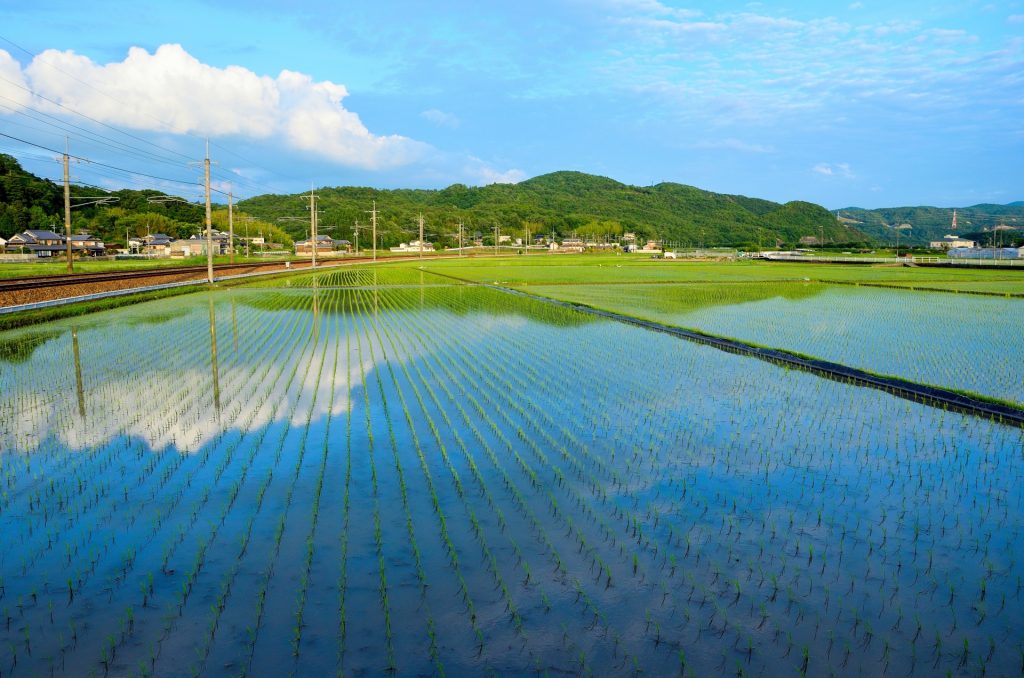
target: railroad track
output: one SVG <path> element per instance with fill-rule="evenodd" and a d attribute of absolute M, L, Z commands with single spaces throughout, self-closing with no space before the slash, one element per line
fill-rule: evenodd
<path fill-rule="evenodd" d="M 0 279 L 0 293 L 106 282 L 159 277 L 206 274 L 207 269 L 205 265 L 166 267 L 92 273 L 50 275 L 5 279 Z M 215 276 L 218 271 L 274 267 L 282 267 L 285 261 L 267 261 L 231 264 L 219 264 L 214 267 Z M 319 260 L 317 269 L 344 264 L 370 264 L 370 260 L 362 258 Z M 410 261 L 415 259 L 409 256 L 395 257 L 377 257 L 377 263 L 393 261 Z M 309 261 L 291 261 L 292 270 L 303 270 L 312 267 Z M 454 255 L 435 255 L 424 257 L 425 260 L 454 257 Z M 471 253 L 470 257 L 478 257 L 482 255 Z"/>
<path fill-rule="evenodd" d="M 208 268 L 203 265 L 190 266 L 167 267 L 91 273 L 38 276 L 0 280 L 0 293 L 54 287 L 77 285 L 146 278 L 205 274 Z M 246 269 L 256 269 L 274 266 L 281 267 L 284 263 L 283 261 L 267 262 L 228 264 L 219 264 L 214 267 L 215 274 L 219 271 Z M 309 267 L 309 262 L 292 263 L 292 268 L 301 269 Z"/>

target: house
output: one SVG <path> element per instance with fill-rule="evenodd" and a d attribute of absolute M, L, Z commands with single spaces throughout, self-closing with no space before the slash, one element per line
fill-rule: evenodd
<path fill-rule="evenodd" d="M 0 252 L 4 252 L 7 244 L 7 240 L 1 237 L 0 238 Z"/>
<path fill-rule="evenodd" d="M 325 253 L 329 253 L 340 249 L 347 251 L 350 247 L 351 243 L 346 240 L 337 240 L 333 239 L 328 235 L 317 235 L 316 243 L 317 241 L 316 250 L 318 254 Z M 295 242 L 295 253 L 299 256 L 311 256 L 313 247 L 311 239 Z"/>
<path fill-rule="evenodd" d="M 105 245 L 102 240 L 89 234 L 73 235 L 71 239 L 73 253 L 85 256 L 100 256 L 106 253 Z"/>
<path fill-rule="evenodd" d="M 211 238 L 214 248 L 214 255 L 227 254 L 229 247 L 229 235 L 225 232 L 212 229 Z M 204 243 L 202 251 L 205 254 L 205 244 L 207 237 L 205 229 L 199 234 L 190 236 L 189 241 L 201 241 Z"/>
<path fill-rule="evenodd" d="M 640 253 L 653 255 L 656 254 L 660 254 L 662 251 L 662 247 L 661 242 L 654 240 L 649 240 L 642 248 L 638 250 Z"/>
<path fill-rule="evenodd" d="M 565 252 L 583 252 L 585 248 L 584 241 L 580 238 L 564 238 L 558 249 Z"/>
<path fill-rule="evenodd" d="M 390 251 L 398 253 L 417 252 L 435 252 L 434 244 L 426 241 L 413 240 L 408 243 L 402 243 L 397 247 L 391 247 Z"/>
<path fill-rule="evenodd" d="M 159 233 L 138 237 L 129 238 L 128 242 L 129 250 L 136 253 L 160 256 L 169 256 L 170 253 L 169 248 L 174 239 L 167 235 Z"/>
<path fill-rule="evenodd" d="M 956 248 L 976 248 L 976 242 L 962 238 L 958 236 L 946 234 L 942 240 L 929 242 L 930 249 L 950 250 Z"/>
<path fill-rule="evenodd" d="M 7 248 L 12 250 L 16 248 L 20 251 L 25 251 L 32 253 L 41 258 L 54 256 L 65 252 L 66 247 L 64 237 L 50 230 L 26 230 L 11 237 L 7 243 Z"/>
<path fill-rule="evenodd" d="M 205 255 L 207 250 L 207 242 L 205 238 L 192 237 L 187 239 L 179 239 L 171 241 L 166 247 L 167 255 L 171 258 L 184 258 Z M 214 254 L 220 254 L 220 243 L 214 240 Z"/>

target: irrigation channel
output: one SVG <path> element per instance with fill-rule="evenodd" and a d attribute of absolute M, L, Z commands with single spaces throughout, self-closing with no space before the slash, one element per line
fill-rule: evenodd
<path fill-rule="evenodd" d="M 0 523 L 7 547 L 0 553 L 0 670 L 5 674 L 273 675 L 550 673 L 685 675 L 1018 675 L 1024 655 L 1021 560 L 1024 556 L 1024 433 L 1020 428 L 902 398 L 485 286 L 449 284 L 413 268 L 340 269 L 171 298 L 0 334 Z"/>

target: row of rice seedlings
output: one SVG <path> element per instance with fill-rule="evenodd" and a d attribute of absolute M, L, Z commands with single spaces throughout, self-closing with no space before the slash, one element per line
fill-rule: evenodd
<path fill-rule="evenodd" d="M 462 452 L 481 492 L 497 516 L 499 526 L 512 546 L 517 558 L 517 564 L 525 574 L 522 587 L 537 585 L 527 559 L 511 533 L 507 533 L 508 522 L 488 486 L 466 444 L 458 433 L 459 426 L 465 426 L 470 430 L 494 465 L 502 474 L 506 488 L 516 499 L 518 508 L 529 518 L 535 535 L 544 544 L 556 567 L 556 572 L 561 572 L 564 567 L 563 561 L 548 536 L 545 526 L 535 515 L 521 491 L 503 468 L 490 445 L 477 426 L 474 419 L 469 415 L 430 364 L 425 365 L 431 374 L 425 375 L 417 364 L 413 362 L 417 378 L 413 379 L 403 363 L 407 379 L 413 387 L 422 410 L 428 418 L 430 410 L 419 394 L 419 386 L 427 391 L 432 403 L 442 418 L 447 432 L 455 438 L 457 445 Z M 446 413 L 446 404 L 441 402 L 431 386 L 432 382 L 436 383 L 442 390 L 450 405 L 455 408 L 462 421 L 453 421 Z M 442 445 L 438 428 L 431 419 L 429 423 L 436 444 Z M 400 333 L 389 329 L 385 332 L 400 344 L 404 343 Z M 516 627 L 522 627 L 522 618 L 517 614 L 511 619 Z M 502 587 L 504 598 L 511 603 L 511 595 L 507 586 Z M 545 602 L 545 609 L 550 610 L 550 604 L 547 596 L 541 589 L 541 597 Z M 514 610 L 513 604 L 506 604 L 506 612 Z M 479 521 L 475 521 L 474 530 L 479 529 Z M 497 563 L 492 561 L 491 566 L 497 571 Z M 403 325 L 407 331 L 410 325 Z"/>
<path fill-rule="evenodd" d="M 448 456 L 438 425 L 431 415 L 430 405 L 434 407 L 444 431 L 451 435 L 467 464 L 479 490 L 485 498 L 489 507 L 494 513 L 501 531 L 509 542 L 517 558 L 517 565 L 521 567 L 525 576 L 524 585 L 531 584 L 531 574 L 528 562 L 512 534 L 505 534 L 508 524 L 503 512 L 495 500 L 473 456 L 431 385 L 431 379 L 424 375 L 419 365 L 413 361 L 414 378 L 404 361 L 399 363 L 406 381 L 412 390 L 424 419 L 430 429 L 433 439 L 455 480 L 457 491 L 464 493 L 457 471 Z M 486 542 L 484 531 L 471 507 L 467 506 L 468 515 L 479 540 L 489 567 L 506 601 L 506 608 L 517 631 L 522 634 L 522 621 L 508 587 L 500 575 L 498 564 Z M 380 327 L 394 355 L 409 354 L 402 337 L 385 320 Z M 390 361 L 388 367 L 403 403 L 408 426 L 415 436 L 414 420 L 405 402 L 394 376 L 394 370 Z M 474 427 L 474 434 L 486 445 L 472 421 L 462 409 L 464 423 Z M 425 401 L 421 392 L 421 387 L 429 396 L 430 406 Z M 451 397 L 451 392 L 446 390 L 446 395 Z M 443 387 L 443 382 L 437 382 Z"/>
<path fill-rule="evenodd" d="M 316 326 L 303 328 L 294 341 L 281 344 L 279 350 L 288 358 L 281 365 L 268 392 L 278 396 L 269 401 L 268 426 L 261 427 L 252 443 L 252 451 L 242 473 L 246 474 L 275 449 L 275 459 L 266 465 L 263 475 L 263 480 L 256 493 L 254 519 L 271 493 L 275 470 L 279 467 L 283 446 L 293 420 L 302 400 L 301 393 L 293 400 L 289 398 L 294 383 L 300 390 L 312 363 L 312 356 L 305 358 L 306 353 L 317 334 Z M 244 649 L 235 647 L 233 643 L 229 646 L 229 663 L 240 664 L 251 662 L 256 642 L 256 627 L 251 625 L 247 627 L 246 642 Z M 259 579 L 260 589 L 252 595 L 243 594 L 242 600 L 247 604 L 252 599 L 256 604 L 257 624 L 266 605 L 268 575 L 264 569 L 264 576 Z M 244 557 L 249 553 L 250 534 L 253 528 L 252 523 L 240 537 L 241 546 L 234 562 L 234 570 L 240 570 L 245 567 Z M 220 618 L 238 595 L 236 585 L 232 587 L 213 616 Z M 285 422 L 276 444 L 267 444 L 270 423 L 281 420 Z M 283 531 L 283 520 L 278 522 L 274 534 L 273 555 L 271 559 L 270 570 L 280 548 Z M 200 667 L 212 664 L 211 655 L 217 653 L 217 648 L 212 645 L 214 638 L 208 637 L 210 646 L 201 657 Z M 258 584 L 246 578 L 242 583 L 247 590 Z M 272 387 L 281 381 L 285 383 L 279 391 Z M 272 520 L 276 516 L 272 513 L 265 519 Z M 244 654 L 245 662 L 240 661 L 239 654 Z M 216 629 L 212 620 L 208 628 Z M 257 529 L 258 534 L 263 537 L 262 529 Z"/>
<path fill-rule="evenodd" d="M 315 537 L 320 518 L 320 505 L 328 459 L 330 436 L 336 390 L 336 379 L 338 368 L 338 353 L 340 345 L 337 335 L 339 326 L 337 316 L 341 314 L 341 309 L 337 308 L 337 297 L 331 296 L 327 307 L 328 317 L 335 313 L 334 326 L 334 351 L 333 360 L 330 370 L 330 386 L 323 440 L 320 444 L 321 457 L 315 484 L 310 515 L 310 524 L 305 543 L 305 557 L 296 606 L 292 643 L 292 652 L 298 662 L 301 647 L 305 608 L 312 572 Z M 320 384 L 320 374 L 316 383 Z"/>
<path fill-rule="evenodd" d="M 386 657 L 386 670 L 390 672 L 397 670 L 393 631 L 391 623 L 391 606 L 383 551 L 384 547 L 381 523 L 381 507 L 376 458 L 376 445 L 371 417 L 370 392 L 365 366 L 365 359 L 375 362 L 373 351 L 373 343 L 364 324 L 362 331 L 356 332 L 356 342 L 361 390 L 363 394 L 367 442 L 367 455 L 371 474 L 373 537 L 375 552 L 377 559 L 378 591 L 384 626 L 384 650 Z M 385 403 L 383 413 L 390 433 L 392 425 L 390 412 Z M 380 398 L 384 398 L 379 373 L 375 371 Z M 360 313 L 354 320 L 363 321 L 364 317 Z M 366 340 L 366 356 L 364 359 L 364 336 Z"/>
<path fill-rule="evenodd" d="M 273 543 L 268 558 L 256 583 L 256 594 L 255 620 L 247 627 L 247 656 L 244 661 L 243 674 L 251 671 L 254 663 L 259 639 L 264 622 L 268 600 L 275 593 L 270 589 L 273 583 L 276 563 L 279 556 L 296 487 L 305 452 L 305 444 L 318 394 L 320 380 L 326 358 L 328 342 L 325 337 L 322 347 L 318 348 L 319 343 L 318 318 L 314 317 L 314 324 L 304 346 L 296 353 L 300 357 L 309 356 L 295 363 L 296 370 L 290 377 L 288 389 L 297 374 L 300 363 L 305 365 L 298 383 L 306 383 L 315 362 L 313 356 L 320 353 L 315 379 L 316 386 L 313 390 L 306 408 L 305 424 L 300 435 L 300 442 L 295 448 L 297 453 L 295 468 L 287 482 L 280 515 L 275 524 Z M 284 425 L 277 441 L 272 447 L 275 451 L 273 460 L 270 464 L 270 472 L 279 467 L 286 440 L 291 430 L 295 414 L 301 411 L 299 407 L 301 398 L 295 398 L 290 414 L 284 418 Z"/>
<path fill-rule="evenodd" d="M 378 370 L 376 374 L 381 395 L 382 404 L 388 424 L 388 434 L 393 463 L 398 480 L 405 520 L 406 529 L 415 565 L 416 575 L 420 587 L 421 601 L 428 639 L 428 650 L 431 662 L 439 675 L 444 675 L 444 669 L 437 640 L 437 626 L 426 594 L 429 584 L 416 536 L 412 513 L 409 503 L 408 491 L 399 453 L 399 449 L 390 415 L 389 406 Z M 422 458 L 423 454 L 418 438 L 412 425 L 409 410 L 396 380 L 390 361 L 387 362 L 388 370 L 397 393 L 408 425 L 412 434 L 412 441 L 418 457 Z M 381 338 L 375 322 L 372 328 L 379 343 Z M 364 393 L 368 397 L 365 388 Z"/>
<path fill-rule="evenodd" d="M 513 454 L 517 454 L 514 448 L 511 444 L 509 440 L 505 439 L 504 442 L 506 447 L 507 447 L 511 450 Z M 557 569 L 564 567 L 559 556 L 555 550 L 555 555 L 558 559 L 557 564 Z M 487 421 L 488 417 L 487 413 L 482 410 L 482 407 L 478 412 L 484 419 L 482 420 Z M 421 377 L 420 382 L 428 387 L 431 380 Z M 403 322 L 403 327 L 407 329 L 413 327 L 411 326 L 417 323 L 411 321 L 407 324 Z M 488 443 L 481 437 L 480 440 L 485 449 L 489 447 Z M 465 394 L 464 397 L 475 401 L 475 397 L 471 394 Z M 600 619 L 600 612 L 594 609 L 595 617 L 596 619 Z M 472 427 L 472 420 L 467 415 L 466 420 Z M 454 401 L 456 406 L 459 407 L 458 400 Z M 506 475 L 506 481 L 507 485 L 512 484 L 508 481 Z M 527 564 L 527 577 L 530 576 Z M 462 380 L 461 377 L 457 382 L 461 384 Z M 556 515 L 558 515 L 557 508 L 557 500 L 556 503 Z M 572 529 L 572 524 L 570 518 L 570 529 Z M 538 481 L 534 476 L 534 482 Z M 465 416 L 465 412 L 463 409 L 462 412 Z M 455 352 L 460 353 L 457 349 Z M 443 381 L 439 382 L 443 385 Z M 478 431 L 476 435 L 480 435 Z M 542 528 L 540 532 L 544 532 Z M 502 435 L 499 431 L 499 436 Z"/>
<path fill-rule="evenodd" d="M 200 673 L 207 662 L 221 616 L 225 609 L 232 585 L 241 567 L 250 539 L 254 522 L 262 504 L 273 475 L 273 466 L 267 470 L 262 484 L 257 492 L 256 506 L 240 539 L 239 551 L 234 561 L 234 565 L 223 577 L 216 603 L 210 607 L 212 614 L 208 624 L 208 633 L 202 646 L 195 649 L 200 663 L 192 668 L 194 674 Z M 319 506 L 323 483 L 323 470 L 326 463 L 327 439 L 330 429 L 328 420 L 322 445 L 323 453 L 323 460 L 314 495 L 310 531 L 307 541 L 305 568 L 302 578 L 302 584 L 297 601 L 298 605 L 295 615 L 296 622 L 293 631 L 293 652 L 297 657 L 303 623 L 303 612 L 309 583 L 312 555 L 312 539 L 319 516 Z M 332 370 L 329 412 L 332 408 L 334 392 L 334 375 L 337 365 L 337 347 L 336 345 Z M 243 467 L 241 481 L 243 482 L 261 445 L 255 444 L 249 462 Z M 318 390 L 322 369 L 318 372 L 314 391 Z M 307 430 L 313 409 L 311 404 L 307 424 Z M 327 308 L 328 314 L 333 309 Z M 247 425 L 243 430 L 250 430 Z"/>
<path fill-rule="evenodd" d="M 435 483 L 428 459 L 414 427 L 410 427 L 411 440 L 423 478 L 424 485 L 430 497 L 431 504 L 438 528 L 438 535 L 443 546 L 453 575 L 457 584 L 458 594 L 466 610 L 466 614 L 472 634 L 471 644 L 478 657 L 483 657 L 486 649 L 486 641 L 478 614 L 479 610 L 477 603 L 463 574 L 460 557 L 450 530 L 451 518 L 441 506 L 442 492 Z M 410 420 L 409 410 L 402 391 L 396 387 L 396 392 L 399 397 L 407 424 Z M 369 339 L 369 322 L 376 322 L 376 318 L 372 321 L 367 321 L 368 313 L 363 313 L 359 318 Z M 384 397 L 384 384 L 377 369 L 375 373 L 381 398 Z M 357 308 L 368 312 L 370 308 L 361 306 L 367 300 L 360 295 L 356 295 Z M 458 485 L 462 485 L 456 476 L 452 481 Z M 436 644 L 436 638 L 429 638 L 430 644 Z M 393 435 L 393 424 L 389 421 L 388 425 Z M 368 415 L 370 402 L 366 401 Z M 373 345 L 370 341 L 369 348 L 373 352 Z M 428 624 L 428 636 L 431 628 Z"/>

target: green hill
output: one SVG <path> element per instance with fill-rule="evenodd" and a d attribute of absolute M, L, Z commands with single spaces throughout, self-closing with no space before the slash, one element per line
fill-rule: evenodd
<path fill-rule="evenodd" d="M 480 187 L 455 184 L 440 190 L 384 190 L 361 187 L 320 188 L 321 232 L 353 241 L 353 223 L 368 224 L 370 208 L 375 200 L 380 213 L 378 232 L 385 247 L 416 238 L 416 215 L 425 215 L 427 239 L 447 245 L 456 242 L 457 223 L 465 224 L 467 237 L 490 238 L 495 226 L 512 236 L 549 234 L 615 238 L 626 232 L 634 232 L 642 239 L 662 239 L 680 246 L 717 245 L 748 246 L 774 246 L 777 241 L 793 246 L 802 237 L 824 235 L 829 243 L 844 244 L 869 240 L 863 232 L 840 222 L 820 205 L 799 201 L 780 204 L 762 199 L 715 193 L 673 182 L 640 188 L 586 173 L 564 171 L 539 176 L 517 184 L 496 184 Z M 73 186 L 73 195 L 108 195 L 119 199 L 115 206 L 87 207 L 73 211 L 73 231 L 89 231 L 111 244 L 124 242 L 126 232 L 132 236 L 160 232 L 183 238 L 202 231 L 203 209 L 198 203 L 149 201 L 160 192 L 127 190 L 109 192 L 93 187 Z M 0 154 L 0 236 L 6 237 L 30 228 L 63 230 L 62 188 L 23 170 L 13 157 Z M 282 217 L 304 217 L 308 214 L 303 196 L 265 194 L 239 202 L 239 212 L 260 220 L 253 230 L 278 232 L 277 225 L 294 238 L 305 238 L 307 226 L 301 221 L 279 222 Z M 214 216 L 218 226 L 225 222 L 222 206 Z M 369 245 L 369 233 L 362 232 L 360 245 Z M 288 241 L 284 233 L 277 234 L 276 241 Z"/>
<path fill-rule="evenodd" d="M 866 233 L 878 242 L 887 243 L 895 239 L 894 225 L 906 224 L 911 227 L 901 229 L 900 240 L 909 243 L 922 244 L 932 240 L 940 240 L 945 234 L 953 233 L 951 227 L 954 208 L 919 206 L 874 209 L 870 210 L 852 207 L 838 210 L 839 217 L 857 229 Z M 957 208 L 958 232 L 964 234 L 990 231 L 1001 224 L 1016 228 L 1024 227 L 1024 200 L 1006 205 L 984 204 Z"/>
<path fill-rule="evenodd" d="M 657 238 L 685 245 L 770 245 L 777 239 L 791 244 L 808 235 L 817 236 L 823 228 L 827 241 L 844 243 L 866 241 L 866 235 L 841 224 L 825 208 L 801 201 L 783 205 L 760 199 L 714 193 L 681 184 L 664 183 L 649 187 L 630 186 L 605 177 L 566 171 L 539 176 L 520 183 L 470 187 L 458 183 L 441 190 L 384 190 L 350 187 L 320 189 L 321 225 L 335 228 L 333 235 L 351 239 L 354 221 L 367 224 L 372 200 L 381 211 L 378 227 L 386 246 L 415 237 L 416 214 L 424 214 L 430 239 L 451 243 L 458 221 L 465 223 L 468 233 L 488 238 L 496 224 L 506 234 L 523 235 L 528 227 L 532 234 L 615 236 L 633 231 L 643 238 Z M 303 214 L 306 208 L 300 196 L 261 195 L 241 202 L 239 207 L 266 220 Z M 305 234 L 302 224 L 290 228 L 293 237 Z"/>

